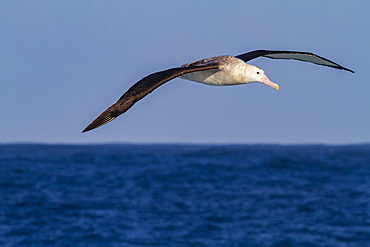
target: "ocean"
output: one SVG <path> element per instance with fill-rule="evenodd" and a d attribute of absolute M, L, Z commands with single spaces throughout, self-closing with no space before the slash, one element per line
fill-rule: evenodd
<path fill-rule="evenodd" d="M 136 246 L 258 246 L 279 247 L 302 246 L 370 246 L 370 145 L 331 146 L 327 145 L 151 145 L 122 144 L 100 145 L 72 145 L 2 144 L 0 150 L 0 246 Z"/>

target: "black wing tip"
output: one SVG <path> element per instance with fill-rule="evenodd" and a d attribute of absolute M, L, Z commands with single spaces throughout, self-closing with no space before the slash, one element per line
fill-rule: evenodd
<path fill-rule="evenodd" d="M 81 133 L 84 133 L 89 131 L 95 128 L 93 127 L 91 127 L 90 125 L 86 127 Z"/>
<path fill-rule="evenodd" d="M 340 69 L 348 71 L 352 73 L 354 73 L 356 72 L 352 70 L 344 67 L 341 67 Z"/>
<path fill-rule="evenodd" d="M 335 68 L 335 69 L 348 71 L 352 73 L 354 73 L 356 72 L 352 70 L 342 66 L 338 64 L 336 65 L 338 66 L 329 66 L 327 67 Z"/>
<path fill-rule="evenodd" d="M 111 107 L 109 108 L 101 114 L 92 122 L 82 131 L 82 133 L 87 132 L 94 129 L 99 127 L 111 121 L 117 117 L 113 116 L 112 117 Z"/>
<path fill-rule="evenodd" d="M 85 128 L 81 133 L 84 133 L 92 130 L 99 127 L 100 125 L 101 127 L 101 124 L 97 124 L 96 120 L 95 120 Z"/>
<path fill-rule="evenodd" d="M 114 119 L 116 118 L 114 117 L 108 117 L 104 116 L 100 116 L 97 118 L 89 125 L 82 131 L 82 133 L 87 132 L 94 129 L 99 127 L 113 120 Z"/>

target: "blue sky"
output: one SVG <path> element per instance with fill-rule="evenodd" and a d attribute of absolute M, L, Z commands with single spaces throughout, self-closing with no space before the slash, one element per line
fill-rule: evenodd
<path fill-rule="evenodd" d="M 369 1 L 211 1 L 154 1 L 2 1 L 0 8 L 0 116 L 1 120 L 0 143 L 20 142 L 75 143 L 126 142 L 147 143 L 157 142 L 206 143 L 324 143 L 333 144 L 370 142 L 370 82 L 369 78 L 370 32 Z M 134 83 L 148 74 L 204 58 L 219 55 L 235 55 L 257 49 L 296 50 L 313 52 L 354 70 L 356 74 L 301 62 L 259 58 L 249 62 L 262 68 L 270 79 L 280 85 L 279 92 L 258 83 L 228 87 L 213 87 L 178 79 L 164 85 L 138 103 L 126 113 L 107 125 L 87 133 L 81 134 L 82 129 L 123 94 Z"/>

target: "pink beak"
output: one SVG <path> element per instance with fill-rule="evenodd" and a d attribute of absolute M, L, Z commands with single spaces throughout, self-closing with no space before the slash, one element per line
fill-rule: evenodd
<path fill-rule="evenodd" d="M 275 83 L 274 83 L 268 79 L 266 75 L 264 74 L 262 78 L 262 83 L 273 88 L 277 90 L 279 90 L 279 85 Z"/>

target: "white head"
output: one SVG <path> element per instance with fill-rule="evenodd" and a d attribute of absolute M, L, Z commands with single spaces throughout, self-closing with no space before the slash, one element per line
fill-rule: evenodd
<path fill-rule="evenodd" d="M 279 89 L 279 85 L 269 80 L 262 69 L 253 65 L 245 64 L 246 65 L 245 76 L 245 83 L 258 82 L 260 82 L 277 90 Z"/>

